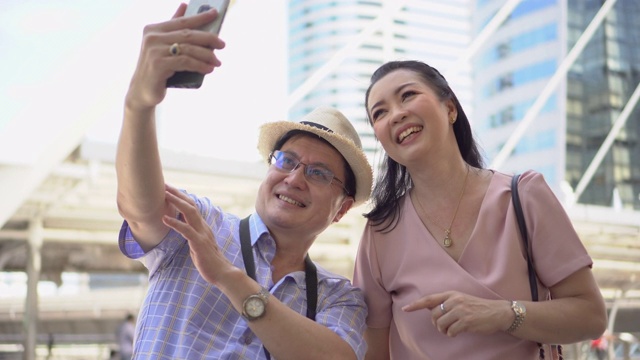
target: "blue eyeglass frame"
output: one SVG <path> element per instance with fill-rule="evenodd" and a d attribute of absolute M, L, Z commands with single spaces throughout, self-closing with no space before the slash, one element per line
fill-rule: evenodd
<path fill-rule="evenodd" d="M 349 194 L 342 181 L 336 178 L 335 174 L 325 167 L 324 166 L 320 166 L 330 173 L 331 177 L 330 181 L 326 183 L 321 182 L 316 179 L 311 178 L 307 171 L 310 165 L 313 169 L 314 166 L 318 167 L 318 165 L 311 164 L 307 164 L 302 162 L 296 157 L 292 154 L 284 151 L 278 150 L 274 150 L 269 156 L 270 164 L 274 166 L 278 170 L 285 173 L 292 173 L 302 165 L 305 167 L 303 173 L 305 178 L 315 183 L 318 183 L 324 185 L 328 185 L 334 182 L 338 184 L 347 195 Z M 297 162 L 291 170 L 287 170 L 276 165 L 277 163 L 278 157 L 280 154 L 287 155 L 293 159 Z"/>

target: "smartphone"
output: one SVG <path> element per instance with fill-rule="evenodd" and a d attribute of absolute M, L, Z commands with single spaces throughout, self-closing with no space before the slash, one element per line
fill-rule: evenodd
<path fill-rule="evenodd" d="M 218 35 L 220 31 L 229 4 L 229 0 L 190 0 L 184 16 L 192 16 L 209 10 L 213 8 L 217 9 L 218 15 L 214 21 L 201 27 L 200 30 L 207 31 Z M 197 89 L 202 85 L 205 75 L 197 72 L 181 71 L 172 75 L 167 81 L 166 87 L 177 88 L 186 88 Z"/>

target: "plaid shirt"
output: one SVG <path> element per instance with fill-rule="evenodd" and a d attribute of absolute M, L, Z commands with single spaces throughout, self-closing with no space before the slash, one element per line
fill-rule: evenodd
<path fill-rule="evenodd" d="M 172 230 L 157 247 L 145 254 L 133 237 L 126 220 L 120 232 L 119 246 L 125 256 L 142 261 L 149 270 L 149 289 L 138 316 L 133 359 L 265 359 L 261 341 L 254 335 L 244 319 L 235 309 L 223 293 L 201 277 L 190 257 L 188 243 L 181 235 Z M 318 307 L 316 322 L 334 331 L 353 348 L 359 360 L 365 357 L 366 345 L 362 335 L 365 327 L 366 309 L 362 293 L 351 285 L 349 280 L 318 267 Z M 306 314 L 306 288 L 304 271 L 299 271 L 288 274 L 277 283 L 273 284 L 270 264 L 276 252 L 275 242 L 259 216 L 255 212 L 250 219 L 250 230 L 252 246 L 256 262 L 256 275 L 259 283 L 269 289 L 272 295 L 300 314 Z M 212 205 L 209 199 L 190 195 L 195 201 L 203 217 L 211 228 L 220 249 L 237 268 L 244 268 L 239 239 L 239 217 L 224 212 L 218 207 Z"/>

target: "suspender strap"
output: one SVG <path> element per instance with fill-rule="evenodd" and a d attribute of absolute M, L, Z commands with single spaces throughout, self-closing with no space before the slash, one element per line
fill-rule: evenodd
<path fill-rule="evenodd" d="M 315 264 L 311 260 L 308 254 L 305 258 L 305 276 L 307 299 L 307 317 L 313 321 L 315 321 L 316 314 L 317 300 L 317 283 L 318 285 L 317 276 L 317 270 Z"/>
<path fill-rule="evenodd" d="M 250 241 L 249 218 L 248 216 L 240 221 L 240 237 L 242 254 L 246 272 L 252 279 L 257 281 L 256 278 L 255 262 L 254 261 L 253 254 Z"/>
<path fill-rule="evenodd" d="M 305 258 L 305 277 L 307 301 L 307 317 L 315 322 L 317 303 L 317 283 L 317 268 L 308 255 Z M 247 274 L 253 279 L 257 281 L 256 276 L 256 268 L 251 245 L 249 225 L 249 216 L 240 221 L 240 238 L 242 254 L 245 267 Z M 266 358 L 271 359 L 270 355 L 266 347 L 263 347 Z"/>

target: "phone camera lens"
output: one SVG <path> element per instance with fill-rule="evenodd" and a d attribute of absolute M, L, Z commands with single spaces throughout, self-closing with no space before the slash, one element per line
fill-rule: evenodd
<path fill-rule="evenodd" d="M 198 9 L 198 14 L 204 12 L 205 12 L 211 9 L 212 8 L 208 5 L 201 5 Z"/>

